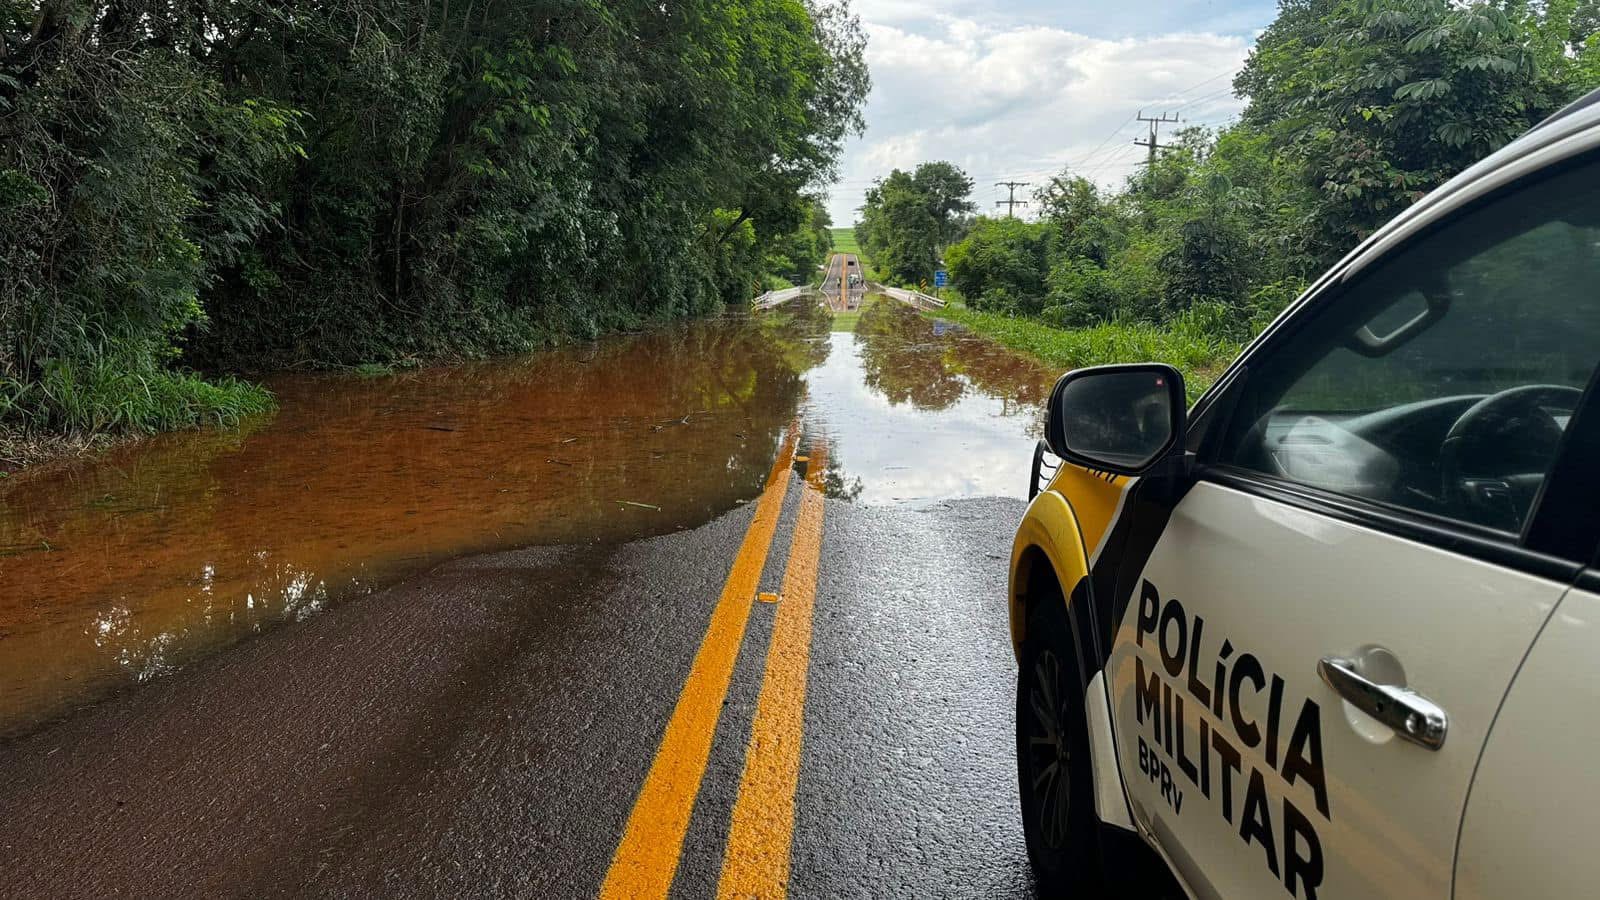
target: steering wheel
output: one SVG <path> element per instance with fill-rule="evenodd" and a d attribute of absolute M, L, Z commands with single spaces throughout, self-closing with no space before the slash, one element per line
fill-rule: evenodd
<path fill-rule="evenodd" d="M 1563 429 L 1545 407 L 1576 408 L 1583 391 L 1574 387 L 1547 384 L 1521 386 L 1498 392 L 1475 403 L 1457 418 L 1442 441 L 1439 454 L 1443 496 L 1449 510 L 1472 522 L 1517 531 L 1556 452 Z"/>

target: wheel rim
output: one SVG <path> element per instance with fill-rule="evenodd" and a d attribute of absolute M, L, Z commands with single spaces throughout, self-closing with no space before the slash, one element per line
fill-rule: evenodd
<path fill-rule="evenodd" d="M 1031 799 L 1040 835 L 1051 849 L 1059 849 L 1065 843 L 1070 805 L 1070 750 L 1065 734 L 1066 710 L 1062 688 L 1060 658 L 1046 649 L 1035 658 L 1033 678 L 1028 697 L 1033 727 L 1027 737 L 1031 779 Z"/>

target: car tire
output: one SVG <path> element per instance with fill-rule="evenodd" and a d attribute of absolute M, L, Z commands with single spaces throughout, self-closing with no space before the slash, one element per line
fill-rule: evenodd
<path fill-rule="evenodd" d="M 1026 636 L 1021 649 L 1017 691 L 1016 730 L 1019 792 L 1028 854 L 1041 897 L 1101 897 L 1103 883 L 1086 722 L 1083 710 L 1085 685 L 1060 592 L 1050 591 L 1029 599 Z"/>

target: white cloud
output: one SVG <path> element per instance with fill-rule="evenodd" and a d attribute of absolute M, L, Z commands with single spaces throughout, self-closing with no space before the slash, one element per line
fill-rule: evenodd
<path fill-rule="evenodd" d="M 1005 193 L 992 182 L 1009 179 L 1040 181 L 1067 165 L 1106 184 L 1120 183 L 1145 152 L 1131 143 L 1144 127 L 1129 120 L 1142 109 L 1151 113 L 1174 110 L 1191 124 L 1221 122 L 1236 114 L 1241 104 L 1230 93 L 1232 74 L 1244 63 L 1253 35 L 1248 32 L 1181 31 L 1135 36 L 1094 35 L 1021 17 L 1013 20 L 953 14 L 950 10 L 972 12 L 980 0 L 948 0 L 940 10 L 901 0 L 863 0 L 856 5 L 869 30 L 868 61 L 874 83 L 867 105 L 868 134 L 847 149 L 841 168 L 841 182 L 832 189 L 830 208 L 837 224 L 852 223 L 870 180 L 930 159 L 946 159 L 962 167 L 979 182 L 973 198 L 986 208 Z M 1230 28 L 1244 14 L 1229 18 Z"/>

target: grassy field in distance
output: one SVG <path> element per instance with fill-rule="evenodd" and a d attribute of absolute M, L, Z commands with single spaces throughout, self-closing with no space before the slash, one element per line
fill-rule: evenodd
<path fill-rule="evenodd" d="M 834 251 L 861 255 L 861 249 L 857 243 L 853 227 L 831 228 Z"/>

